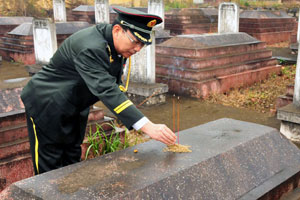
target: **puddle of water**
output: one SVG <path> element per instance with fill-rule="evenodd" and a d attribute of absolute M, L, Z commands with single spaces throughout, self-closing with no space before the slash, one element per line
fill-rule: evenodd
<path fill-rule="evenodd" d="M 21 82 L 27 79 L 28 78 L 14 78 L 16 79 L 10 79 L 2 81 L 5 83 L 16 83 Z"/>

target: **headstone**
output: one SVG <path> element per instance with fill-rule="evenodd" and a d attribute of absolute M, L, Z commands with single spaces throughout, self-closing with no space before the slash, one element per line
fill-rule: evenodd
<path fill-rule="evenodd" d="M 67 21 L 66 14 L 65 0 L 53 0 L 53 5 L 54 21 L 57 22 L 65 22 Z"/>
<path fill-rule="evenodd" d="M 148 12 L 149 14 L 153 14 L 158 16 L 162 18 L 163 20 L 163 22 L 155 27 L 156 28 L 160 28 L 164 29 L 164 20 L 165 16 L 164 11 L 164 1 L 162 0 L 148 0 Z"/>
<path fill-rule="evenodd" d="M 95 22 L 96 24 L 101 23 L 108 23 L 110 22 L 109 9 L 109 0 L 95 0 Z"/>
<path fill-rule="evenodd" d="M 204 2 L 204 0 L 193 0 L 193 3 L 196 4 L 203 4 Z"/>
<path fill-rule="evenodd" d="M 56 29 L 55 24 L 46 19 L 34 19 L 33 22 L 33 29 L 34 47 L 36 62 L 36 64 L 43 64 L 48 63 L 53 55 L 57 49 Z"/>
<path fill-rule="evenodd" d="M 279 133 L 276 129 L 252 123 L 224 118 L 185 130 L 180 132 L 180 144 L 190 145 L 192 152 L 188 153 L 182 153 L 164 152 L 165 145 L 156 141 L 151 141 L 120 151 L 83 162 L 71 165 L 14 183 L 0 194 L 0 199 L 87 199 L 91 200 L 102 199 L 196 199 L 210 200 L 215 199 L 221 200 L 230 199 L 280 199 L 287 191 L 291 191 L 299 185 L 300 159 L 300 150 Z M 134 153 L 134 149 L 138 149 L 138 153 Z"/>
<path fill-rule="evenodd" d="M 300 34 L 300 28 L 298 28 L 297 35 L 297 41 L 299 44 Z M 298 18 L 298 27 L 300 27 L 300 21 Z M 300 19 L 300 9 L 299 7 L 299 13 L 298 11 L 299 15 L 298 13 Z"/>
<path fill-rule="evenodd" d="M 152 33 L 152 37 L 153 39 L 152 44 L 142 48 L 141 51 L 132 56 L 132 60 L 131 64 L 132 64 L 130 80 L 136 82 L 144 83 L 149 84 L 155 83 L 155 39 L 154 32 Z"/>
<path fill-rule="evenodd" d="M 143 105 L 150 105 L 157 104 L 165 102 L 165 94 L 168 90 L 167 85 L 163 84 L 156 84 L 155 81 L 155 31 L 156 27 L 154 27 L 151 37 L 152 37 L 152 44 L 142 48 L 139 52 L 132 56 L 131 57 L 131 63 L 132 67 L 131 68 L 129 88 L 127 93 L 129 98 L 136 104 L 140 104 L 144 102 L 146 103 Z M 162 2 L 160 1 L 154 1 L 156 2 L 150 6 L 157 5 Z M 125 74 L 128 73 L 128 66 L 125 71 Z M 148 13 L 150 13 L 150 9 L 148 7 Z M 163 29 L 160 26 L 159 30 Z M 149 99 L 146 101 L 144 100 Z"/>
<path fill-rule="evenodd" d="M 221 3 L 219 6 L 218 25 L 218 33 L 235 33 L 239 32 L 239 7 L 234 3 Z"/>
<path fill-rule="evenodd" d="M 298 52 L 297 63 L 295 79 L 294 93 L 293 98 L 293 103 L 295 106 L 300 108 L 300 54 L 298 50 Z M 300 28 L 300 27 L 298 28 L 299 30 Z M 298 44 L 299 45 L 300 45 L 300 43 Z M 299 46 L 298 47 L 299 50 Z"/>

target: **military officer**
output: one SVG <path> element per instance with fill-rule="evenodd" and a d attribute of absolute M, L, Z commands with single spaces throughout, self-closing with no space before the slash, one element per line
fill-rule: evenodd
<path fill-rule="evenodd" d="M 49 63 L 42 68 L 29 82 L 23 89 L 21 97 L 25 106 L 31 150 L 35 174 L 39 174 L 80 161 L 81 151 L 81 144 L 84 137 L 90 106 L 100 100 L 122 121 L 127 128 L 141 130 L 154 139 L 169 145 L 176 141 L 176 136 L 168 127 L 162 124 L 154 124 L 138 110 L 120 89 L 123 66 L 127 58 L 139 51 L 145 45 L 151 44 L 151 33 L 153 26 L 162 22 L 161 18 L 155 15 L 148 14 L 132 9 L 115 6 L 114 10 L 119 14 L 114 24 L 100 24 L 80 31 L 67 38 L 52 57 Z"/>

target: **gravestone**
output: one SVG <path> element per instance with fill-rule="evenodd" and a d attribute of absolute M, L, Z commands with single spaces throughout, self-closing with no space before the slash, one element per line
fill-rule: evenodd
<path fill-rule="evenodd" d="M 33 22 L 33 31 L 34 47 L 36 64 L 42 64 L 40 65 L 47 64 L 50 60 L 50 59 L 53 55 L 57 49 L 56 29 L 55 24 L 46 19 L 34 19 Z"/>
<path fill-rule="evenodd" d="M 160 28 L 163 29 L 164 29 L 164 22 L 165 24 L 164 20 L 165 16 L 164 11 L 164 1 L 162 0 L 148 0 L 148 12 L 149 14 L 153 14 L 158 16 L 162 18 L 163 20 L 163 22 L 155 27 L 158 29 Z"/>
<path fill-rule="evenodd" d="M 71 165 L 14 183 L 0 194 L 0 198 L 6 199 L 83 199 L 126 199 L 198 199 L 209 200 L 216 199 L 220 200 L 231 199 L 278 199 L 286 193 L 294 189 L 299 183 L 300 175 L 300 152 L 298 148 L 281 135 L 276 129 L 252 123 L 224 118 L 179 132 L 181 144 L 190 145 L 192 153 L 180 153 L 164 152 L 165 145 L 156 141 L 151 141 L 120 151 L 83 162 Z M 134 149 L 138 149 L 138 153 L 134 153 Z"/>
<path fill-rule="evenodd" d="M 96 24 L 101 23 L 107 23 L 111 22 L 108 20 L 110 20 L 109 15 L 109 0 L 95 0 L 95 22 Z"/>
<path fill-rule="evenodd" d="M 54 21 L 57 22 L 65 22 L 67 21 L 66 14 L 65 0 L 53 0 L 53 7 Z"/>
<path fill-rule="evenodd" d="M 282 134 L 283 134 L 289 139 L 294 142 L 298 144 L 300 144 L 300 57 L 300 53 L 298 50 L 297 65 L 296 70 L 295 81 L 293 97 L 293 102 L 279 109 L 278 108 L 277 117 L 280 121 L 281 119 L 281 123 L 280 130 Z M 299 26 L 298 29 L 300 28 Z"/>
<path fill-rule="evenodd" d="M 131 67 L 130 80 L 128 89 L 127 94 L 130 99 L 136 104 L 138 105 L 142 104 L 148 106 L 146 105 L 151 105 L 165 103 L 166 99 L 165 100 L 168 89 L 167 85 L 163 84 L 159 84 L 155 82 L 155 38 L 155 31 L 156 27 L 153 27 L 153 31 L 151 35 L 152 40 L 152 44 L 142 48 L 142 49 L 131 57 Z M 155 1 L 155 3 L 149 3 L 148 12 L 149 14 L 151 10 L 155 10 L 151 7 L 153 6 L 156 8 L 158 1 Z M 125 78 L 129 70 L 128 64 L 125 70 Z M 163 4 L 159 0 L 160 5 Z M 159 9 L 163 9 L 162 5 Z"/>
<path fill-rule="evenodd" d="M 218 25 L 218 33 L 235 33 L 239 32 L 239 7 L 234 3 L 221 3 L 219 6 Z"/>

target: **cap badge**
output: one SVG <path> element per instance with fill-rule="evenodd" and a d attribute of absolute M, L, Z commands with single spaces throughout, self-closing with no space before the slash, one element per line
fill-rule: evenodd
<path fill-rule="evenodd" d="M 157 22 L 155 18 L 153 21 L 152 19 L 149 23 L 148 21 L 147 27 L 150 27 L 151 28 L 155 26 Z"/>

